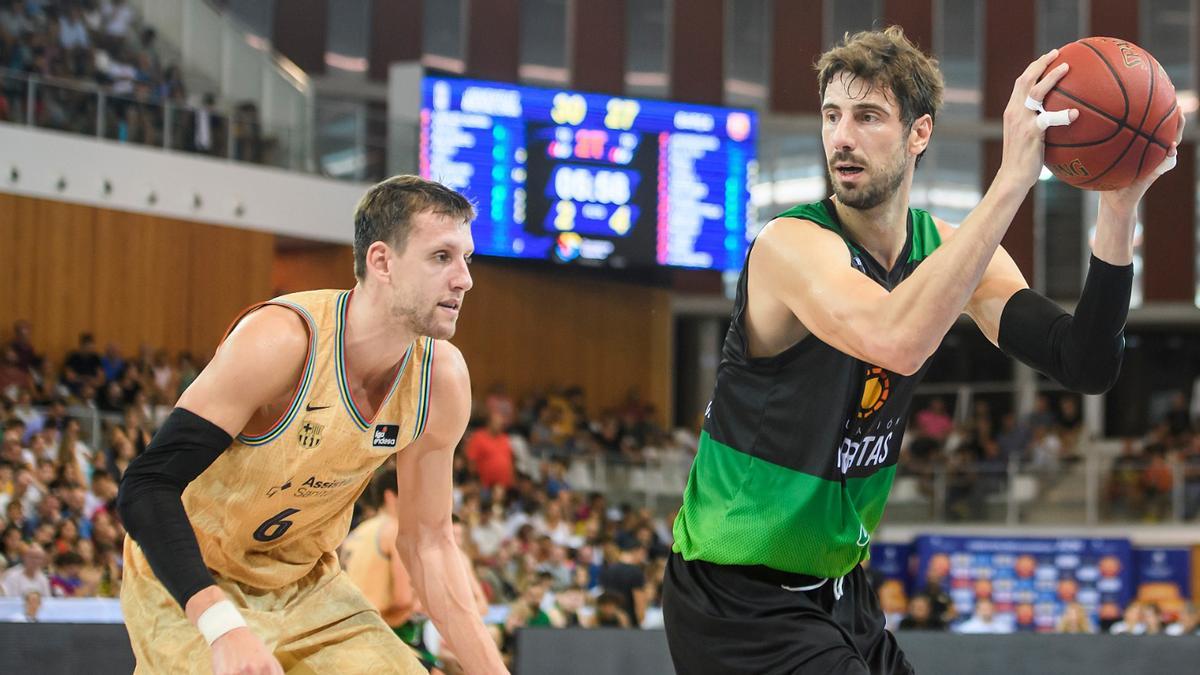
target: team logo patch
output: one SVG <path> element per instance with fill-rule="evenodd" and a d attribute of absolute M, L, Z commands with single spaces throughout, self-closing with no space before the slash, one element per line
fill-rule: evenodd
<path fill-rule="evenodd" d="M 399 432 L 399 425 L 381 424 L 376 426 L 373 433 L 372 442 L 372 447 L 396 447 L 398 442 Z"/>
<path fill-rule="evenodd" d="M 890 381 L 886 371 L 878 367 L 870 367 L 866 373 L 857 418 L 862 419 L 868 418 L 883 407 L 887 400 L 890 392 Z"/>
<path fill-rule="evenodd" d="M 321 443 L 324 426 L 319 423 L 306 419 L 304 419 L 300 427 L 297 436 L 298 443 L 303 447 L 307 449 L 311 449 L 315 448 Z"/>

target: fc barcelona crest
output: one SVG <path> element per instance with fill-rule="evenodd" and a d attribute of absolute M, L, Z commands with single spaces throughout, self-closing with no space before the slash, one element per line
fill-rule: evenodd
<path fill-rule="evenodd" d="M 300 445 L 307 449 L 312 449 L 316 447 L 321 443 L 323 430 L 323 425 L 305 418 L 302 423 L 298 432 L 297 438 Z"/>

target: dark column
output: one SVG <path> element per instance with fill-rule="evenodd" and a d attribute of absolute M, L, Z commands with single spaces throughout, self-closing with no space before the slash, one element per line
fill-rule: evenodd
<path fill-rule="evenodd" d="M 368 77 L 373 80 L 386 81 L 390 63 L 401 61 L 419 61 L 422 54 L 423 0 L 373 0 L 371 4 L 370 32 L 368 52 Z"/>
<path fill-rule="evenodd" d="M 983 112 L 985 117 L 994 120 L 1001 119 L 1012 92 L 1013 82 L 1036 56 L 1036 0 L 985 0 L 983 64 Z M 1037 284 L 1033 277 L 1035 256 L 1033 194 L 1033 189 L 1018 210 L 1002 243 L 1033 287 Z M 987 190 L 1002 162 L 1002 140 L 990 140 L 985 143 L 982 188 Z"/>
<path fill-rule="evenodd" d="M 518 78 L 519 58 L 520 0 L 466 0 L 467 26 L 466 51 L 466 74 L 480 78 L 515 82 Z"/>
<path fill-rule="evenodd" d="M 584 90 L 615 94 L 624 94 L 624 81 L 626 53 L 626 0 L 570 0 L 568 21 L 569 29 L 569 59 L 572 87 Z"/>
<path fill-rule="evenodd" d="M 670 4 L 672 17 L 670 29 L 669 76 L 669 95 L 672 99 L 695 103 L 719 105 L 724 101 L 724 62 L 723 53 L 725 0 L 673 0 Z"/>
<path fill-rule="evenodd" d="M 279 3 L 275 9 L 272 41 L 275 48 L 309 74 L 321 74 L 325 72 L 325 63 L 324 59 L 328 26 L 328 0 L 293 0 L 287 3 Z"/>
<path fill-rule="evenodd" d="M 907 37 L 926 53 L 932 52 L 933 46 L 933 0 L 884 0 L 883 14 L 884 26 L 896 24 L 902 26 Z"/>
<path fill-rule="evenodd" d="M 774 112 L 789 113 L 818 113 L 820 106 L 816 75 L 811 65 L 823 50 L 823 2 L 800 2 L 777 0 L 773 3 L 772 14 L 770 107 Z"/>

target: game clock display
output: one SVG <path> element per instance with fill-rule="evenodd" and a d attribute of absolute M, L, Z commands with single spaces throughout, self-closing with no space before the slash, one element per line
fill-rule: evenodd
<path fill-rule="evenodd" d="M 752 218 L 749 189 L 756 167 L 757 118 L 753 111 L 602 95 L 455 78 L 427 77 L 423 79 L 419 159 L 421 177 L 440 181 L 473 200 L 479 213 L 473 227 L 477 255 L 525 258 L 612 268 L 666 266 L 729 270 L 742 267 Z"/>

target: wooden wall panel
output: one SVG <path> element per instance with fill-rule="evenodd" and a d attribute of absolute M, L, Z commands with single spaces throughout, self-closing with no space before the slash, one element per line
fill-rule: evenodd
<path fill-rule="evenodd" d="M 276 250 L 274 257 L 271 275 L 272 296 L 306 290 L 329 288 L 352 288 L 356 282 L 353 272 L 353 251 L 350 245 L 330 245 L 313 248 Z"/>
<path fill-rule="evenodd" d="M 143 344 L 175 351 L 186 349 L 201 355 L 210 354 L 223 329 L 244 305 L 269 297 L 274 235 L 11 195 L 0 196 L 0 339 L 9 340 L 13 321 L 24 318 L 32 321 L 34 342 L 56 365 L 77 345 L 80 332 L 93 332 L 101 349 L 110 341 L 131 354 Z"/>
<path fill-rule="evenodd" d="M 41 334 L 41 343 L 54 352 L 69 350 L 77 345 L 79 333 L 89 331 L 93 323 L 94 305 L 90 291 L 93 268 L 93 247 L 95 208 L 39 199 L 34 206 L 34 219 L 36 230 L 29 258 L 32 263 L 32 305 L 29 317 Z"/>
<path fill-rule="evenodd" d="M 594 413 L 623 402 L 632 389 L 656 407 L 661 420 L 670 419 L 671 365 L 669 293 L 665 290 L 571 278 L 563 275 L 477 263 L 472 269 L 476 286 L 467 295 L 454 342 L 463 352 L 471 371 L 474 391 L 479 398 L 496 382 L 505 382 L 515 397 L 549 386 L 580 385 L 586 390 L 589 407 Z"/>
<path fill-rule="evenodd" d="M 137 350 L 142 344 L 176 350 L 193 348 L 189 338 L 188 272 L 189 260 L 186 254 L 187 229 L 172 221 L 148 215 L 97 209 L 96 228 L 96 267 L 93 285 L 93 299 L 96 310 L 93 327 L 102 348 L 110 341 L 127 353 Z M 130 320 L 131 311 L 137 313 L 138 319 Z"/>
<path fill-rule="evenodd" d="M 0 339 L 8 340 L 13 320 L 26 317 L 33 322 L 35 343 L 57 363 L 76 345 L 79 332 L 92 331 L 101 347 L 112 341 L 128 354 L 145 344 L 175 352 L 186 348 L 202 358 L 210 354 L 227 326 L 242 308 L 281 293 L 314 288 L 347 288 L 353 285 L 352 256 L 348 245 L 276 252 L 274 235 L 0 194 Z M 520 269 L 480 261 L 472 267 L 476 287 L 468 294 L 455 340 L 470 365 L 476 396 L 481 398 L 493 383 L 505 382 L 516 397 L 549 386 L 582 385 L 593 413 L 622 403 L 632 389 L 657 408 L 660 421 L 671 419 L 672 345 L 669 290 L 579 278 L 566 271 Z"/>
<path fill-rule="evenodd" d="M 210 354 L 234 318 L 247 306 L 271 297 L 270 275 L 274 253 L 274 234 L 203 225 L 174 221 L 189 229 L 188 245 L 186 253 L 189 259 L 190 271 L 188 286 L 191 314 L 189 343 L 198 346 L 194 349 L 205 356 Z"/>
<path fill-rule="evenodd" d="M 11 313 L 14 317 L 18 314 L 16 305 L 20 296 L 17 288 L 19 281 L 17 265 L 20 258 L 22 249 L 18 244 L 18 205 L 23 203 L 14 196 L 0 193 L 0 242 L 4 242 L 0 247 L 0 312 Z M 5 321 L 0 326 L 0 336 L 8 337 L 11 331 L 11 321 Z"/>

